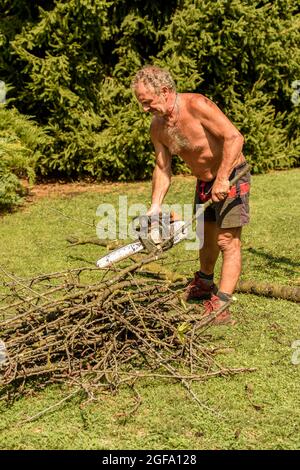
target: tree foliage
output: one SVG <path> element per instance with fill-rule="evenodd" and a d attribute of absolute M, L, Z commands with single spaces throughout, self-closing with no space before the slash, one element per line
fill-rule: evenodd
<path fill-rule="evenodd" d="M 292 166 L 299 153 L 299 107 L 291 102 L 293 81 L 300 78 L 299 30 L 300 22 L 299 10 L 294 0 L 170 0 L 166 3 L 155 0 L 36 0 L 2 0 L 0 27 L 0 78 L 10 85 L 9 101 L 22 113 L 31 115 L 40 127 L 46 126 L 53 145 L 39 146 L 40 153 L 34 165 L 40 175 L 72 177 L 91 175 L 100 179 L 127 180 L 149 178 L 154 165 L 153 150 L 149 135 L 150 118 L 143 115 L 132 95 L 130 84 L 132 76 L 146 62 L 170 68 L 180 91 L 202 93 L 213 99 L 245 135 L 245 152 L 255 172 Z M 176 158 L 173 171 L 183 171 L 185 166 Z"/>
<path fill-rule="evenodd" d="M 51 142 L 51 138 L 36 124 L 27 116 L 21 114 L 14 108 L 6 109 L 5 106 L 0 104 L 0 209 L 6 209 L 13 205 L 20 203 L 25 192 L 19 178 L 28 178 L 30 183 L 34 183 L 37 162 L 42 153 L 42 149 Z"/>

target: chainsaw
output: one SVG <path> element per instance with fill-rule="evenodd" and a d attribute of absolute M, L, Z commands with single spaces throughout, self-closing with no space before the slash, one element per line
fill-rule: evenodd
<path fill-rule="evenodd" d="M 211 198 L 204 203 L 200 205 L 193 217 L 187 222 L 177 219 L 175 213 L 163 213 L 151 216 L 143 215 L 133 220 L 136 225 L 135 229 L 139 237 L 131 243 L 115 249 L 97 261 L 96 264 L 99 268 L 106 268 L 139 252 L 145 252 L 151 254 L 160 253 L 169 249 L 188 237 L 188 230 L 192 223 L 202 215 L 208 207 L 214 203 Z M 249 167 L 247 164 L 244 169 L 233 178 L 230 182 L 230 188 L 235 185 L 237 181 L 249 171 Z"/>
<path fill-rule="evenodd" d="M 136 225 L 135 229 L 138 234 L 138 238 L 131 243 L 116 249 L 98 260 L 96 264 L 100 268 L 104 268 L 109 266 L 142 251 L 149 253 L 153 253 L 168 249 L 167 245 L 173 246 L 180 242 L 187 237 L 188 233 L 185 227 L 185 222 L 181 220 L 175 220 L 173 213 L 163 213 L 152 216 L 143 215 L 135 219 L 134 222 Z"/>

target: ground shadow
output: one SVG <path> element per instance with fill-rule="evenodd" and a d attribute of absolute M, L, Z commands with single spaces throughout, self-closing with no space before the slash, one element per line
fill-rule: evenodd
<path fill-rule="evenodd" d="M 299 272 L 300 268 L 300 263 L 293 260 L 287 257 L 283 256 L 275 256 L 272 254 L 261 249 L 257 249 L 252 247 L 248 248 L 244 250 L 248 252 L 265 259 L 269 265 L 276 265 L 287 272 L 295 274 L 295 273 Z M 291 269 L 294 268 L 296 269 Z"/>

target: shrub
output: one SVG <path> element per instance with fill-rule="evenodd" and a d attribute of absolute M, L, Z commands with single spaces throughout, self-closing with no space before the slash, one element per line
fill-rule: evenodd
<path fill-rule="evenodd" d="M 51 140 L 30 118 L 20 114 L 16 109 L 6 109 L 5 105 L 0 105 L 0 208 L 8 208 L 13 205 L 20 203 L 25 193 L 19 178 L 28 178 L 29 182 L 33 183 L 35 176 L 36 162 L 40 155 L 40 148 Z"/>

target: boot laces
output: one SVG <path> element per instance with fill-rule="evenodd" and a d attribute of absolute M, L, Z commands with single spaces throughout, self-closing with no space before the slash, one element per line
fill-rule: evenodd
<path fill-rule="evenodd" d="M 210 300 L 208 300 L 203 303 L 206 311 L 207 313 L 211 313 L 217 309 L 220 308 L 219 301 L 218 297 L 217 296 L 213 296 Z"/>

